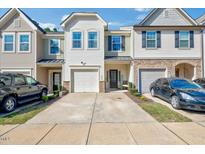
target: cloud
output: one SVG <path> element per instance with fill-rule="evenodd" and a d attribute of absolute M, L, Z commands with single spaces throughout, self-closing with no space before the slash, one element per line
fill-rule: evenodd
<path fill-rule="evenodd" d="M 54 28 L 58 28 L 57 27 L 55 24 L 51 23 L 39 23 L 39 24 L 43 29 L 48 28 L 50 28 L 52 31 Z"/>
<path fill-rule="evenodd" d="M 147 12 L 151 10 L 150 8 L 135 8 L 134 10 L 138 12 Z"/>
<path fill-rule="evenodd" d="M 121 26 L 123 24 L 119 22 L 109 22 L 108 25 L 113 26 Z"/>
<path fill-rule="evenodd" d="M 62 16 L 61 21 L 64 21 L 69 15 L 70 14 L 66 14 Z"/>

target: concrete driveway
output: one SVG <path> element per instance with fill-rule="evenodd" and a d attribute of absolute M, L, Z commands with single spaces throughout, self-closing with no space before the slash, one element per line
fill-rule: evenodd
<path fill-rule="evenodd" d="M 178 125 L 179 124 L 172 125 L 159 123 L 143 110 L 134 102 L 123 93 L 77 93 L 66 95 L 48 108 L 23 125 L 10 125 L 0 126 L 0 144 L 105 144 L 172 144 L 205 144 L 202 140 L 205 136 L 203 132 L 205 131 L 205 127 L 196 124 Z M 195 137 L 197 134 L 190 133 L 190 129 L 187 129 L 187 133 L 183 132 L 183 128 L 190 128 L 190 126 L 194 127 L 198 133 L 202 134 L 199 139 Z M 190 140 L 190 138 L 194 138 L 196 140 Z"/>

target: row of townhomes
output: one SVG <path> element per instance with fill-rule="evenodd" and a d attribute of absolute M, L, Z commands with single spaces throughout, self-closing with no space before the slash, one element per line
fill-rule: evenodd
<path fill-rule="evenodd" d="M 149 92 L 149 86 L 152 81 L 161 77 L 183 77 L 191 80 L 200 77 L 204 77 L 205 73 L 204 61 L 205 55 L 204 51 L 205 41 L 205 15 L 195 20 L 182 9 L 177 8 L 165 9 L 154 9 L 139 23 L 132 26 L 122 27 L 118 30 L 109 30 L 107 22 L 96 12 L 74 12 L 69 16 L 60 24 L 63 30 L 60 32 L 46 32 L 33 20 L 20 9 L 13 8 L 7 11 L 0 19 L 0 72 L 16 72 L 32 76 L 39 81 L 47 85 L 50 92 L 62 86 L 70 92 L 104 92 L 113 89 L 121 88 L 129 83 L 133 83 L 141 93 Z"/>

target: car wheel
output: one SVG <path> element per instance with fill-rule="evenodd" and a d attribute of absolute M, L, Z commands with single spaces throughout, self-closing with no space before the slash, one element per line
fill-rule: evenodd
<path fill-rule="evenodd" d="M 154 89 L 152 88 L 150 92 L 152 97 L 155 97 L 156 96 L 155 93 Z"/>
<path fill-rule="evenodd" d="M 43 89 L 41 93 L 41 97 L 46 96 L 47 96 L 47 90 L 45 89 Z"/>
<path fill-rule="evenodd" d="M 16 106 L 16 99 L 14 97 L 10 96 L 6 98 L 3 102 L 3 110 L 7 112 L 11 112 L 11 111 L 15 110 Z"/>
<path fill-rule="evenodd" d="M 173 108 L 178 109 L 182 108 L 180 107 L 179 98 L 176 96 L 172 96 L 171 100 L 171 104 Z"/>

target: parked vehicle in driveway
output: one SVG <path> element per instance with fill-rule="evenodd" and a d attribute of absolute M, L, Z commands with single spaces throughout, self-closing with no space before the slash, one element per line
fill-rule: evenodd
<path fill-rule="evenodd" d="M 44 85 L 43 85 L 31 77 L 20 74 L 6 73 L 0 73 L 0 106 L 4 111 L 9 112 L 13 111 L 16 107 L 18 104 L 22 104 L 33 100 L 41 98 L 42 96 L 47 95 L 47 87 Z"/>
<path fill-rule="evenodd" d="M 205 88 L 205 78 L 199 78 L 192 81 L 196 83 L 199 85 L 203 88 Z"/>
<path fill-rule="evenodd" d="M 151 94 L 153 97 L 155 96 L 159 97 L 164 100 L 168 102 L 176 109 L 187 109 L 199 111 L 205 111 L 205 90 L 195 83 L 191 81 L 185 79 L 177 78 L 160 78 L 153 82 L 150 86 L 150 90 Z"/>

